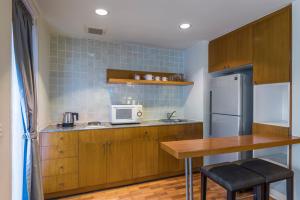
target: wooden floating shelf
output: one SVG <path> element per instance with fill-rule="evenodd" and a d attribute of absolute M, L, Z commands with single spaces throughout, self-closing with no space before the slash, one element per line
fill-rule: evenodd
<path fill-rule="evenodd" d="M 111 69 L 107 69 L 107 83 L 110 84 L 116 84 L 137 85 L 165 85 L 182 86 L 193 85 L 194 83 L 195 82 L 185 81 L 166 81 L 146 80 L 135 80 L 133 75 L 137 74 L 141 76 L 141 78 L 146 74 L 152 74 L 153 76 L 157 76 L 164 77 L 162 76 L 168 77 L 169 80 L 174 75 L 183 77 L 183 74 L 170 73 L 160 72 L 155 72 L 139 71 L 121 70 Z"/>
<path fill-rule="evenodd" d="M 118 79 L 110 78 L 109 80 L 108 78 L 108 83 L 111 84 L 119 84 L 136 85 L 173 85 L 182 86 L 191 85 L 195 84 L 193 82 L 179 81 L 166 81 L 144 80 L 125 79 Z"/>

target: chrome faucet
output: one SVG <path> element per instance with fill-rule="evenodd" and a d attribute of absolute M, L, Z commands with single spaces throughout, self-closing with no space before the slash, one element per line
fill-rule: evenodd
<path fill-rule="evenodd" d="M 177 111 L 174 111 L 170 113 L 167 113 L 167 119 L 169 120 L 173 117 L 176 112 Z"/>

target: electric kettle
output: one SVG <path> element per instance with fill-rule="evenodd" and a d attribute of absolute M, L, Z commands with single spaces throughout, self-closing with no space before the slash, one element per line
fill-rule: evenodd
<path fill-rule="evenodd" d="M 63 114 L 63 118 L 62 125 L 64 127 L 72 127 L 74 126 L 74 122 L 75 120 L 74 118 L 75 116 L 77 121 L 79 119 L 79 115 L 78 113 L 70 112 L 66 112 Z"/>

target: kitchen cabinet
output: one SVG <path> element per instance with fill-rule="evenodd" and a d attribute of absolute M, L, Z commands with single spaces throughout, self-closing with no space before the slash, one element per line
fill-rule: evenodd
<path fill-rule="evenodd" d="M 44 193 L 50 193 L 73 189 L 78 187 L 78 132 L 75 131 L 71 134 L 61 132 L 57 133 L 44 133 L 40 135 L 41 166 L 42 170 L 43 185 Z"/>
<path fill-rule="evenodd" d="M 291 75 L 291 11 L 292 13 L 291 6 L 285 8 L 262 19 L 254 24 L 254 45 L 253 68 L 253 73 L 254 83 L 257 84 L 275 83 L 282 82 L 289 82 Z"/>
<path fill-rule="evenodd" d="M 184 135 L 184 137 L 180 139 L 182 140 L 201 139 L 203 138 L 203 129 L 202 124 L 198 124 L 200 123 L 196 124 L 189 124 L 185 126 Z M 192 161 L 193 168 L 200 168 L 198 167 L 203 166 L 203 159 L 201 158 L 193 158 Z M 184 161 L 181 161 L 180 169 L 183 170 L 184 170 Z"/>
<path fill-rule="evenodd" d="M 185 125 L 178 125 L 170 126 L 163 128 L 163 127 L 159 129 L 159 142 L 171 141 L 178 140 L 184 140 L 199 139 L 203 138 L 203 133 L 202 135 L 203 129 L 202 124 L 189 124 Z M 159 173 L 173 172 L 182 171 L 184 170 L 184 164 L 185 166 L 184 160 L 178 160 L 166 152 L 159 148 L 159 158 L 158 162 L 159 166 Z M 196 158 L 194 159 L 193 160 L 193 166 L 194 168 L 202 166 L 203 163 L 202 158 Z"/>
<path fill-rule="evenodd" d="M 108 182 L 110 183 L 127 180 L 132 179 L 132 169 L 133 165 L 132 160 L 132 137 L 131 133 L 136 128 L 127 128 L 125 129 L 111 129 L 109 134 L 108 134 L 107 165 L 108 172 L 107 175 Z"/>
<path fill-rule="evenodd" d="M 226 50 L 227 42 L 227 36 L 225 35 L 210 42 L 209 45 L 209 72 L 213 72 L 225 70 L 227 66 L 227 48 Z"/>
<path fill-rule="evenodd" d="M 75 194 L 107 188 L 135 183 L 166 177 L 183 174 L 184 170 L 184 164 L 183 160 L 177 160 L 160 148 L 160 141 L 166 141 L 192 139 L 202 138 L 202 123 L 187 124 L 137 127 L 127 128 L 117 128 L 93 130 L 73 131 L 58 133 L 40 133 L 40 144 L 43 180 L 45 199 L 62 197 L 66 195 Z M 202 158 L 193 159 L 193 167 L 198 167 L 202 166 Z"/>
<path fill-rule="evenodd" d="M 104 184 L 107 182 L 107 167 L 106 163 L 107 159 L 107 139 L 108 141 L 107 135 L 111 132 L 108 130 L 91 130 L 87 131 L 79 133 L 79 186 L 82 187 L 97 185 Z"/>
<path fill-rule="evenodd" d="M 49 160 L 43 160 L 42 162 L 42 166 L 43 176 L 52 176 L 61 175 L 65 174 L 78 173 L 78 169 L 77 165 L 78 161 L 78 158 L 74 157 L 70 157 L 72 158 L 53 159 Z"/>
<path fill-rule="evenodd" d="M 253 42 L 252 35 L 252 25 L 248 25 L 218 38 L 214 40 L 209 43 L 209 72 L 213 72 L 220 71 L 227 69 L 231 69 L 242 66 L 252 64 L 252 53 L 253 49 L 252 40 Z"/>
<path fill-rule="evenodd" d="M 232 32 L 227 35 L 227 39 L 228 41 L 226 46 L 227 56 L 227 67 L 230 69 L 251 64 L 252 64 L 253 60 L 253 29 L 252 25 L 248 25 Z"/>
<path fill-rule="evenodd" d="M 132 177 L 132 150 L 130 129 L 106 129 L 102 130 L 95 130 L 91 131 L 83 132 L 79 135 L 79 182 L 81 187 L 105 184 L 106 183 L 111 183 L 131 179 Z"/>
<path fill-rule="evenodd" d="M 278 11 L 249 24 L 245 26 L 209 42 L 209 72 L 214 72 L 237 68 L 243 66 L 253 64 L 253 80 L 254 84 L 263 84 L 287 82 L 291 81 L 291 45 L 292 25 L 291 23 L 292 7 L 288 6 Z"/>
<path fill-rule="evenodd" d="M 175 158 L 160 148 L 159 149 L 158 159 L 159 173 L 175 172 L 180 170 L 180 161 Z M 180 137 L 182 137 L 184 130 L 184 126 L 176 125 L 172 126 L 162 126 L 159 130 L 159 142 L 163 142 L 179 140 Z"/>
<path fill-rule="evenodd" d="M 144 127 L 140 128 L 136 128 L 132 130 L 133 146 L 133 178 L 137 178 L 144 177 L 157 174 L 158 170 L 158 162 L 157 164 L 158 156 L 158 150 L 159 146 L 158 141 L 158 127 Z"/>

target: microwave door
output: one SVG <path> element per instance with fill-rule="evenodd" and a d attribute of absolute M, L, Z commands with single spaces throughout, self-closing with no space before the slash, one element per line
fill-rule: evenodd
<path fill-rule="evenodd" d="M 128 108 L 124 107 L 125 108 L 120 107 L 119 108 L 115 108 L 114 113 L 113 119 L 112 122 L 114 124 L 120 124 L 133 123 L 135 122 L 134 117 L 133 115 L 134 111 L 132 108 Z"/>
<path fill-rule="evenodd" d="M 119 120 L 133 120 L 133 109 L 127 108 L 119 108 L 117 109 L 116 110 L 116 119 Z"/>

